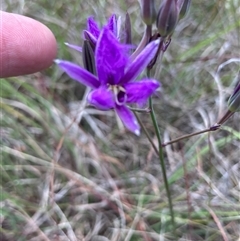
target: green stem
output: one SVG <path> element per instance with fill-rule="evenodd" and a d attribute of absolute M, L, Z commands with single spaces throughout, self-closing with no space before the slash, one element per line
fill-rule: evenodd
<path fill-rule="evenodd" d="M 207 129 L 200 131 L 189 134 L 184 135 L 168 142 L 162 144 L 162 147 L 164 147 L 171 144 L 175 143 L 188 138 L 198 135 L 208 132 L 210 132 L 218 130 L 221 126 L 220 124 L 216 124 L 211 127 Z"/>
<path fill-rule="evenodd" d="M 163 175 L 164 183 L 168 199 L 169 207 L 170 209 L 171 221 L 173 228 L 174 230 L 175 228 L 174 213 L 173 208 L 171 196 L 170 190 L 167 178 L 165 162 L 164 161 L 163 149 L 162 144 L 160 132 L 160 130 L 156 120 L 156 117 L 154 109 L 153 108 L 152 99 L 150 96 L 149 102 L 149 106 L 151 110 L 150 114 L 154 127 L 157 137 L 158 141 L 159 157 L 160 162 Z"/>
<path fill-rule="evenodd" d="M 155 112 L 153 106 L 152 99 L 150 96 L 149 102 L 149 106 L 151 111 L 150 113 L 151 117 L 154 127 L 157 138 L 158 139 L 159 159 L 163 175 L 164 183 L 167 195 L 170 212 L 172 226 L 173 228 L 173 230 L 175 230 L 175 226 L 174 215 L 173 207 L 170 190 L 167 177 L 166 170 L 166 166 L 165 166 L 163 150 L 162 144 L 160 131 L 156 118 Z M 147 70 L 147 76 L 150 77 L 150 70 Z"/>

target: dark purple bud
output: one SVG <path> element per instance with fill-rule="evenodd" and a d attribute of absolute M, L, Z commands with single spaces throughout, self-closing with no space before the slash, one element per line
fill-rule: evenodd
<path fill-rule="evenodd" d="M 143 20 L 146 25 L 152 25 L 156 19 L 156 12 L 155 7 L 154 0 L 141 0 L 141 16 Z"/>
<path fill-rule="evenodd" d="M 82 51 L 82 55 L 84 68 L 93 74 L 96 75 L 96 70 L 95 61 L 94 52 L 92 47 L 89 41 L 87 40 L 85 40 L 83 46 Z"/>
<path fill-rule="evenodd" d="M 222 125 L 223 124 L 232 116 L 233 116 L 235 112 L 239 112 L 240 110 L 240 79 L 239 80 L 239 81 L 228 101 L 228 109 L 221 119 L 218 122 L 218 124 Z M 239 79 L 240 77 L 240 75 L 239 74 Z"/>
<path fill-rule="evenodd" d="M 131 28 L 131 22 L 130 17 L 128 13 L 126 13 L 125 20 L 125 27 L 124 25 L 125 29 L 124 27 L 125 33 L 125 39 L 124 43 L 126 44 L 130 44 L 128 45 L 132 44 Z"/>
<path fill-rule="evenodd" d="M 176 0 L 164 0 L 160 6 L 159 12 L 158 13 L 157 20 L 156 24 L 160 35 L 162 36 L 160 37 L 167 37 L 167 36 L 172 34 L 177 24 L 179 16 L 178 11 Z"/>
<path fill-rule="evenodd" d="M 88 31 L 84 30 L 83 32 L 85 40 L 89 41 L 90 44 L 93 50 L 95 51 L 95 47 L 96 47 L 97 40 L 93 34 L 92 34 Z"/>
<path fill-rule="evenodd" d="M 191 0 L 178 0 L 177 3 L 177 5 L 179 13 L 179 17 L 180 19 L 184 18 L 187 13 L 189 10 L 191 2 Z"/>
<path fill-rule="evenodd" d="M 234 90 L 233 94 L 230 97 L 228 101 L 228 109 L 233 112 L 237 112 L 240 111 L 240 81 Z"/>

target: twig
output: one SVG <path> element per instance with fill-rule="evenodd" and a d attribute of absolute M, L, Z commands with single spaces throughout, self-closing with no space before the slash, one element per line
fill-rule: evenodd
<path fill-rule="evenodd" d="M 134 112 L 134 113 L 140 125 L 147 137 L 155 152 L 159 157 L 159 153 L 157 148 L 148 132 L 146 128 L 139 117 L 135 111 Z"/>
<path fill-rule="evenodd" d="M 229 241 L 229 240 L 220 221 L 216 214 L 215 213 L 211 208 L 206 205 L 205 206 L 205 207 L 209 212 L 213 218 L 219 229 L 221 234 L 222 234 L 222 237 L 224 241 Z"/>
<path fill-rule="evenodd" d="M 164 147 L 171 144 L 181 141 L 181 140 L 189 138 L 196 135 L 202 134 L 204 133 L 218 130 L 221 126 L 220 124 L 217 124 L 213 126 L 204 130 L 196 132 L 189 134 L 187 134 L 173 140 L 162 144 L 162 147 Z"/>

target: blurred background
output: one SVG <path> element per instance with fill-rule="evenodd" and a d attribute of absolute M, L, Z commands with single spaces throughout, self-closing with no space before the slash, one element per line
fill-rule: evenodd
<path fill-rule="evenodd" d="M 1 198 L 0 231 L 2 241 L 76 241 L 80 240 L 89 241 L 187 240 L 230 241 L 240 240 L 240 187 L 239 183 L 240 177 L 240 116 L 238 112 L 218 131 L 193 137 L 165 147 L 165 157 L 176 222 L 176 235 L 172 233 L 168 204 L 159 161 L 144 133 L 137 137 L 125 130 L 123 126 L 112 111 L 104 112 L 96 110 L 87 104 L 86 97 L 89 90 L 82 85 L 72 80 L 53 64 L 52 67 L 40 73 L 1 80 L 1 166 Z M 192 1 L 189 14 L 180 21 L 173 35 L 171 43 L 164 56 L 161 68 L 157 66 L 154 70 L 155 76 L 162 84 L 161 92 L 153 100 L 162 135 L 163 142 L 187 134 L 205 129 L 216 123 L 227 109 L 227 101 L 237 82 L 240 69 L 240 15 L 239 0 Z M 140 16 L 140 6 L 137 0 L 102 0 L 98 1 L 68 0 L 35 0 L 27 1 L 5 0 L 2 4 L 2 10 L 21 14 L 36 19 L 49 27 L 56 37 L 58 44 L 58 58 L 73 61 L 82 65 L 81 53 L 68 48 L 64 42 L 81 46 L 83 42 L 82 32 L 86 27 L 86 19 L 91 15 L 103 26 L 111 14 L 115 13 L 124 20 L 126 11 L 131 15 L 133 43 L 138 45 L 145 28 Z M 155 142 L 154 130 L 149 115 L 143 112 L 140 117 Z M 156 1 L 156 8 L 159 9 L 160 1 Z"/>

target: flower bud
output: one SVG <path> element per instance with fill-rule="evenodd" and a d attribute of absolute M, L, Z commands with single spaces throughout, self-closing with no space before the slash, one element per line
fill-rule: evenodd
<path fill-rule="evenodd" d="M 191 5 L 191 0 L 179 0 L 177 1 L 177 5 L 179 12 L 179 17 L 180 19 L 184 18 L 188 11 L 189 11 L 190 3 Z"/>
<path fill-rule="evenodd" d="M 240 111 L 240 82 L 239 82 L 235 89 L 233 93 L 230 97 L 228 101 L 228 109 L 232 112 L 236 112 Z"/>
<path fill-rule="evenodd" d="M 143 20 L 146 25 L 152 25 L 153 23 L 156 19 L 156 12 L 155 7 L 154 0 L 141 0 L 141 16 Z"/>
<path fill-rule="evenodd" d="M 83 45 L 82 52 L 82 56 L 84 68 L 93 74 L 96 75 L 95 59 L 94 54 L 94 50 L 93 50 L 91 45 L 89 41 L 87 40 L 85 40 Z"/>
<path fill-rule="evenodd" d="M 88 31 L 84 30 L 83 33 L 85 40 L 89 42 L 93 50 L 95 51 L 96 43 L 97 45 L 97 40 L 95 36 L 91 33 Z"/>
<path fill-rule="evenodd" d="M 130 44 L 128 45 L 132 44 L 131 28 L 131 22 L 130 17 L 128 13 L 126 13 L 125 22 L 124 30 L 125 34 L 124 32 L 124 37 L 125 37 L 123 42 L 125 43 L 123 44 Z"/>
<path fill-rule="evenodd" d="M 161 36 L 162 37 L 166 37 L 171 34 L 174 30 L 177 24 L 179 15 L 178 12 L 177 3 L 176 5 L 176 0 L 164 0 L 160 6 L 160 8 L 157 17 L 157 23 L 156 23 L 159 33 Z"/>
<path fill-rule="evenodd" d="M 234 90 L 233 94 L 230 97 L 228 101 L 228 109 L 221 119 L 217 122 L 220 126 L 221 125 L 227 121 L 230 117 L 234 115 L 235 112 L 239 112 L 240 110 L 240 80 L 239 82 Z"/>

